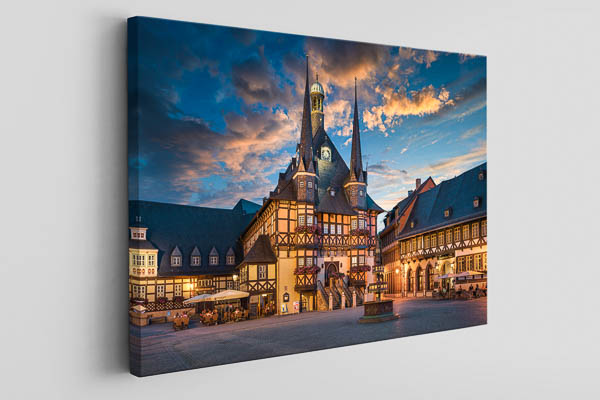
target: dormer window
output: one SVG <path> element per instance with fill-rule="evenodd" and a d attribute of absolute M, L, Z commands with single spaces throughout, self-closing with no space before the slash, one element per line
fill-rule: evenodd
<path fill-rule="evenodd" d="M 414 220 L 413 219 L 410 223 L 410 227 L 411 229 L 415 227 L 416 225 L 416 221 Z"/>
<path fill-rule="evenodd" d="M 171 255 L 171 267 L 180 267 L 182 264 L 182 254 L 178 247 L 176 246 L 172 252 Z"/>
<path fill-rule="evenodd" d="M 452 208 L 448 207 L 450 208 L 445 209 L 444 212 L 444 218 L 449 218 L 451 216 L 452 212 Z"/>
<path fill-rule="evenodd" d="M 195 266 L 196 267 L 201 265 L 201 254 L 198 248 L 195 246 L 191 254 L 191 260 L 190 258 L 191 264 L 191 266 Z"/>
<path fill-rule="evenodd" d="M 310 189 L 312 189 L 313 183 L 312 181 L 308 181 L 307 183 L 307 187 Z"/>
<path fill-rule="evenodd" d="M 230 248 L 227 253 L 226 258 L 226 264 L 229 265 L 235 265 L 235 254 L 232 248 Z"/>
<path fill-rule="evenodd" d="M 147 228 L 137 227 L 132 227 L 130 228 L 131 232 L 131 239 L 138 240 L 146 240 L 146 232 Z"/>
<path fill-rule="evenodd" d="M 299 187 L 302 188 L 304 187 L 304 182 L 305 181 L 301 180 L 299 182 Z"/>
<path fill-rule="evenodd" d="M 486 175 L 486 172 L 487 171 L 483 170 L 479 172 L 478 177 L 479 180 L 482 181 L 485 179 Z"/>
<path fill-rule="evenodd" d="M 209 264 L 214 266 L 219 264 L 219 257 L 218 252 L 215 247 L 213 247 L 209 255 Z"/>
<path fill-rule="evenodd" d="M 476 208 L 480 207 L 480 197 L 476 196 L 475 198 L 474 196 L 473 203 L 473 207 Z"/>

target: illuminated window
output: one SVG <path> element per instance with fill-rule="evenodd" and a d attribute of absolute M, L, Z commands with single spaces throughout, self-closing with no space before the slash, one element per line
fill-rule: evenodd
<path fill-rule="evenodd" d="M 156 286 L 156 290 L 157 296 L 158 298 L 165 297 L 165 286 L 163 285 L 158 285 Z"/>
<path fill-rule="evenodd" d="M 473 256 L 471 255 L 465 257 L 466 263 L 466 269 L 470 271 L 472 270 L 473 260 Z"/>
<path fill-rule="evenodd" d="M 312 225 L 313 223 L 313 217 L 312 215 L 308 215 L 306 218 L 307 222 L 307 225 Z"/>
<path fill-rule="evenodd" d="M 362 197 L 364 196 L 364 194 L 363 190 L 359 190 L 359 196 Z"/>
<path fill-rule="evenodd" d="M 475 222 L 477 223 L 473 223 L 471 227 L 472 238 L 474 239 L 479 237 L 479 223 Z"/>
<path fill-rule="evenodd" d="M 481 232 L 482 236 L 487 236 L 487 220 L 483 220 L 481 223 Z"/>
<path fill-rule="evenodd" d="M 424 241 L 425 239 L 424 248 L 428 249 L 430 246 L 430 236 L 428 235 L 426 235 Z"/>
<path fill-rule="evenodd" d="M 431 235 L 431 247 L 433 248 L 437 247 L 437 239 L 436 241 L 437 237 L 435 233 Z"/>
<path fill-rule="evenodd" d="M 342 234 L 342 224 L 338 224 L 337 227 L 337 234 L 340 235 Z"/>
<path fill-rule="evenodd" d="M 444 216 L 445 218 L 449 218 L 451 216 L 452 210 L 451 208 L 448 208 L 444 210 Z"/>
<path fill-rule="evenodd" d="M 357 221 L 356 219 L 352 219 L 351 222 L 351 227 L 352 229 L 356 229 L 357 227 Z"/>
<path fill-rule="evenodd" d="M 360 229 L 364 229 L 366 224 L 365 225 L 365 220 L 363 219 L 359 219 L 358 222 L 358 228 Z"/>
<path fill-rule="evenodd" d="M 480 199 L 479 197 L 475 197 L 473 201 L 473 206 L 474 208 L 478 208 L 480 205 Z"/>
<path fill-rule="evenodd" d="M 301 225 L 305 225 L 305 215 L 299 215 L 298 218 L 298 224 Z"/>
<path fill-rule="evenodd" d="M 182 284 L 175 284 L 174 287 L 174 296 L 182 296 L 183 294 L 182 288 Z"/>
<path fill-rule="evenodd" d="M 298 266 L 300 267 L 304 266 L 304 259 L 303 257 L 299 257 L 298 260 Z"/>
<path fill-rule="evenodd" d="M 307 186 L 309 189 L 312 188 L 313 184 L 312 181 L 308 181 L 307 184 Z"/>
<path fill-rule="evenodd" d="M 477 271 L 481 270 L 482 265 L 481 264 L 481 254 L 476 254 L 474 257 L 474 267 Z"/>
<path fill-rule="evenodd" d="M 458 270 L 456 271 L 460 272 L 464 272 L 465 270 L 465 258 L 463 257 L 458 257 L 457 262 L 457 266 Z"/>
<path fill-rule="evenodd" d="M 235 283 L 231 280 L 228 280 L 226 283 L 226 287 L 228 290 L 232 290 L 233 288 L 233 284 Z"/>
<path fill-rule="evenodd" d="M 365 257 L 364 255 L 360 255 L 358 260 L 359 264 L 360 265 L 364 265 L 365 263 Z"/>
<path fill-rule="evenodd" d="M 460 227 L 455 227 L 454 230 L 454 242 L 459 242 L 460 240 Z"/>
<path fill-rule="evenodd" d="M 155 256 L 153 255 L 148 255 L 148 265 L 150 266 L 154 266 L 155 264 Z"/>
<path fill-rule="evenodd" d="M 485 251 L 482 255 L 482 269 L 487 271 L 487 254 Z"/>
<path fill-rule="evenodd" d="M 352 266 L 354 266 L 358 265 L 357 262 L 358 264 L 358 260 L 357 256 L 352 256 L 351 258 Z"/>
<path fill-rule="evenodd" d="M 329 232 L 329 225 L 327 224 L 323 224 L 323 232 L 324 234 L 328 234 Z"/>
<path fill-rule="evenodd" d="M 404 254 L 406 253 L 406 243 L 407 242 L 403 241 L 401 243 L 401 253 Z"/>
<path fill-rule="evenodd" d="M 417 245 L 416 238 L 413 238 L 412 241 L 411 246 L 411 250 L 414 251 L 417 249 Z"/>
<path fill-rule="evenodd" d="M 139 255 L 139 254 L 134 256 L 134 261 L 136 266 L 144 266 L 145 264 L 145 256 L 143 255 Z"/>
<path fill-rule="evenodd" d="M 452 243 L 452 230 L 448 229 L 446 232 L 446 244 L 448 244 L 448 245 Z"/>
<path fill-rule="evenodd" d="M 463 240 L 468 240 L 469 238 L 469 226 L 468 224 L 463 226 Z"/>
<path fill-rule="evenodd" d="M 438 245 L 440 246 L 444 245 L 444 234 L 443 232 L 439 232 L 438 235 Z"/>

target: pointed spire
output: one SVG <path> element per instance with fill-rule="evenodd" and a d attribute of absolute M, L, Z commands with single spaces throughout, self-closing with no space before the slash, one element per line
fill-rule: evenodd
<path fill-rule="evenodd" d="M 363 174 L 362 161 L 362 156 L 360 139 L 359 124 L 358 116 L 357 95 L 357 89 L 356 76 L 355 78 L 355 97 L 354 112 L 353 121 L 352 142 L 351 157 L 350 164 L 350 168 L 351 176 L 354 175 L 358 180 L 362 180 L 361 178 Z"/>
<path fill-rule="evenodd" d="M 299 158 L 303 160 L 306 168 L 308 171 L 310 169 L 309 165 L 313 162 L 313 142 L 311 118 L 311 106 L 310 99 L 309 80 L 308 55 L 306 58 L 306 77 L 304 101 L 303 110 L 301 130 L 301 136 L 299 148 Z"/>

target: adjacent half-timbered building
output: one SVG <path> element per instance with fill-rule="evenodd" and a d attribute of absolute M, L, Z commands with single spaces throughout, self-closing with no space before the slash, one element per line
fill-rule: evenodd
<path fill-rule="evenodd" d="M 268 235 L 260 235 L 244 258 L 241 264 L 238 266 L 240 281 L 239 289 L 250 294 L 249 298 L 250 312 L 250 316 L 258 316 L 276 312 L 275 308 L 277 273 L 277 259 L 271 247 Z"/>
<path fill-rule="evenodd" d="M 367 171 L 363 169 L 359 128 L 357 94 L 355 89 L 352 141 L 349 168 L 324 129 L 324 90 L 318 79 L 309 89 L 308 66 L 307 71 L 300 141 L 297 147 L 297 153 L 284 172 L 280 173 L 276 188 L 265 198 L 262 206 L 242 235 L 243 249 L 248 258 L 259 238 L 269 242 L 276 259 L 276 289 L 275 302 L 278 313 L 290 313 L 308 310 L 334 308 L 351 305 L 353 295 L 359 303 L 364 299 L 365 287 L 372 279 L 370 270 L 373 265 L 377 243 L 376 231 L 377 215 L 383 211 L 367 193 Z"/>
<path fill-rule="evenodd" d="M 452 285 L 452 279 L 440 280 L 435 277 L 467 271 L 487 271 L 487 164 L 485 163 L 437 185 L 430 178 L 422 184 L 417 180 L 416 189 L 394 207 L 386 216 L 384 220 L 385 227 L 380 233 L 382 258 L 385 269 L 385 278 L 388 283 L 388 294 L 408 296 L 428 296 L 441 285 Z"/>
<path fill-rule="evenodd" d="M 204 293 L 213 293 L 223 290 L 240 288 L 236 267 L 244 258 L 239 234 L 249 224 L 260 205 L 241 199 L 233 209 L 222 209 L 171 204 L 134 200 L 129 202 L 130 237 L 129 242 L 129 295 L 131 303 L 143 304 L 147 309 L 149 314 L 159 317 L 168 315 L 170 311 L 184 308 L 183 300 Z"/>

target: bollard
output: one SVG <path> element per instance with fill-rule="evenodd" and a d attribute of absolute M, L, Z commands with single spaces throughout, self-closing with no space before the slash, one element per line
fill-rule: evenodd
<path fill-rule="evenodd" d="M 341 309 L 345 309 L 345 294 L 346 293 L 342 292 L 341 297 Z"/>
<path fill-rule="evenodd" d="M 356 290 L 353 290 L 352 295 L 352 307 L 355 308 L 356 308 L 357 305 Z"/>
<path fill-rule="evenodd" d="M 332 311 L 333 309 L 333 304 L 332 295 L 330 295 L 329 297 L 329 301 L 328 308 L 329 306 L 329 311 Z"/>

